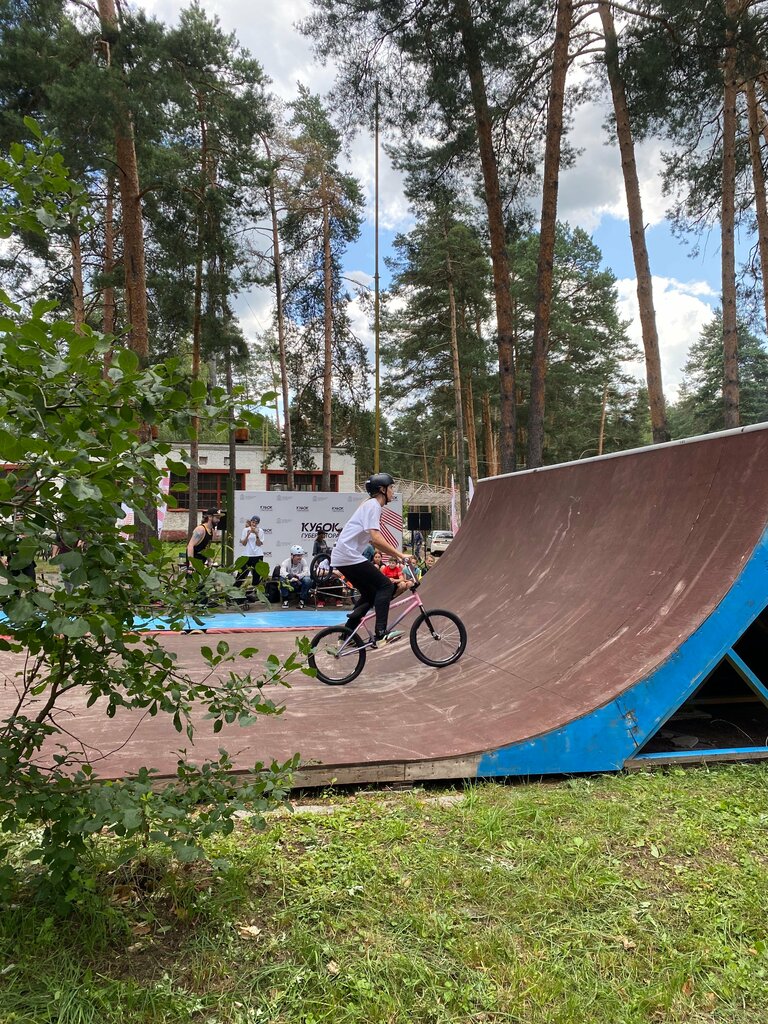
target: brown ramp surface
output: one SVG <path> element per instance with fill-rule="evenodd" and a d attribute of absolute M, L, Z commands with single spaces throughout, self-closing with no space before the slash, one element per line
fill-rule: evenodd
<path fill-rule="evenodd" d="M 768 428 L 752 428 L 482 481 L 458 536 L 421 587 L 426 607 L 451 609 L 464 620 L 470 640 L 459 664 L 435 671 L 416 660 L 407 643 L 370 654 L 362 675 L 346 687 L 330 687 L 301 675 L 281 695 L 286 713 L 215 737 L 201 721 L 193 754 L 199 760 L 226 745 L 244 768 L 257 759 L 285 759 L 299 750 L 306 766 L 300 782 L 367 781 L 406 778 L 444 778 L 511 772 L 503 757 L 493 769 L 494 752 L 558 735 L 566 745 L 580 742 L 572 729 L 593 722 L 591 739 L 564 770 L 558 756 L 531 771 L 594 770 L 607 766 L 588 752 L 601 745 L 600 731 L 621 700 L 631 701 L 662 666 L 682 666 L 665 681 L 662 704 L 677 702 L 669 687 L 689 685 L 697 671 L 679 653 L 725 599 L 757 550 L 762 553 L 768 512 Z M 117 776 L 146 763 L 171 773 L 179 740 L 166 723 L 147 719 L 131 734 L 136 722 L 107 722 L 96 709 L 77 711 L 78 725 L 100 749 L 125 744 L 98 768 Z M 174 637 L 166 641 L 195 672 L 202 637 Z M 288 638 L 266 633 L 257 642 L 265 650 L 287 650 Z M 748 598 L 754 619 L 768 602 L 768 590 Z M 232 649 L 254 645 L 254 636 L 231 636 Z"/>

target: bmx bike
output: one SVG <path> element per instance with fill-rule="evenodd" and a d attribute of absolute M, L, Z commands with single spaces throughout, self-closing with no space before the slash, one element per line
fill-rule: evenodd
<path fill-rule="evenodd" d="M 419 613 L 412 624 L 409 637 L 411 649 L 417 658 L 431 667 L 445 667 L 458 661 L 464 653 L 467 641 L 467 630 L 460 618 L 452 612 L 441 609 L 426 609 L 417 591 L 418 583 L 410 573 L 415 586 L 404 596 L 392 602 L 390 609 L 400 608 L 400 613 L 388 626 L 388 633 L 412 612 L 418 609 Z M 372 627 L 375 620 L 375 610 L 370 610 L 353 631 L 344 625 L 332 626 L 319 631 L 311 640 L 308 665 L 315 670 L 317 678 L 327 685 L 344 685 L 354 680 L 363 671 L 368 651 L 377 647 Z"/>

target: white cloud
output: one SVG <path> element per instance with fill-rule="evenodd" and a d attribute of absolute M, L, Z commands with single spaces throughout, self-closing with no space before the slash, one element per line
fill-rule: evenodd
<path fill-rule="evenodd" d="M 299 33 L 295 25 L 312 11 L 310 0 L 280 0 L 253 4 L 240 0 L 205 0 L 206 11 L 219 16 L 224 30 L 235 32 L 241 43 L 259 60 L 272 81 L 272 91 L 285 101 L 295 97 L 297 80 L 322 96 L 333 84 L 334 70 L 314 62 L 311 41 Z M 561 173 L 558 218 L 593 233 L 606 215 L 627 221 L 626 202 L 619 150 L 604 126 L 610 111 L 610 98 L 606 84 L 599 99 L 577 109 L 569 142 L 581 151 L 574 167 Z M 687 350 L 711 315 L 717 297 L 705 281 L 683 283 L 675 279 L 656 277 L 654 283 L 665 389 L 670 401 L 676 396 Z M 665 204 L 660 181 L 662 143 L 650 139 L 636 147 L 645 225 L 655 225 L 664 220 Z M 392 166 L 380 141 L 380 226 L 385 231 L 408 231 L 414 222 L 403 192 L 402 176 Z M 348 168 L 362 183 L 366 202 L 366 224 L 369 231 L 374 219 L 374 145 L 371 133 L 363 129 L 350 145 Z M 271 324 L 273 296 L 270 289 L 255 289 L 251 294 L 239 297 L 236 305 L 247 337 L 253 337 Z M 641 338 L 634 279 L 618 281 L 621 314 L 632 322 L 631 335 L 641 345 Z M 355 298 L 348 309 L 353 328 L 372 353 L 373 339 L 370 314 Z M 174 23 L 187 0 L 140 0 L 144 8 L 169 24 Z M 355 269 L 346 273 L 352 280 L 370 288 L 373 282 L 369 272 Z M 644 379 L 644 368 L 640 364 L 632 369 Z M 605 260 L 610 265 L 612 252 L 606 251 Z"/>
<path fill-rule="evenodd" d="M 345 272 L 345 277 L 348 281 L 365 289 L 372 289 L 374 285 L 374 278 L 369 272 L 361 270 L 349 270 Z"/>
<path fill-rule="evenodd" d="M 403 191 L 403 175 L 393 167 L 389 158 L 380 143 L 379 162 L 379 223 L 383 230 L 403 232 L 408 231 L 415 221 Z M 349 171 L 361 181 L 366 201 L 366 222 L 373 225 L 375 217 L 374 205 L 375 189 L 375 149 L 373 137 L 364 132 L 356 136 L 350 149 Z"/>
<path fill-rule="evenodd" d="M 653 277 L 653 289 L 665 394 L 668 401 L 676 401 L 682 377 L 682 371 L 689 348 L 712 317 L 713 309 L 719 297 L 707 283 L 702 281 L 684 283 L 671 278 Z M 617 281 L 620 315 L 631 322 L 629 334 L 642 351 L 642 338 L 636 289 L 636 279 L 625 278 Z M 640 361 L 629 368 L 641 379 L 645 379 L 645 365 Z M 702 297 L 709 298 L 708 303 Z"/>
<path fill-rule="evenodd" d="M 248 292 L 238 294 L 234 302 L 234 308 L 237 315 L 246 340 L 252 341 L 273 326 L 274 290 L 266 287 L 256 287 Z"/>
<path fill-rule="evenodd" d="M 596 230 L 605 214 L 627 221 L 626 197 L 618 145 L 611 142 L 604 126 L 609 113 L 608 103 L 604 101 L 585 104 L 577 110 L 569 140 L 575 148 L 582 150 L 574 166 L 562 172 L 560 179 L 558 210 L 559 219 L 581 227 L 590 233 Z M 636 145 L 636 156 L 645 225 L 651 227 L 664 219 L 667 202 L 662 193 L 660 173 L 662 145 L 658 140 L 649 140 Z"/>
<path fill-rule="evenodd" d="M 372 363 L 375 349 L 375 338 L 370 307 L 363 305 L 358 297 L 354 297 L 347 306 L 347 314 L 350 319 L 352 331 L 364 343 Z"/>
<path fill-rule="evenodd" d="M 312 9 L 310 0 L 280 0 L 276 2 L 249 3 L 244 0 L 205 0 L 204 9 L 209 16 L 218 16 L 224 31 L 235 33 L 240 43 L 256 57 L 272 80 L 272 90 L 284 100 L 295 97 L 297 80 L 303 82 L 315 92 L 324 93 L 331 87 L 334 75 L 333 69 L 323 67 L 314 61 L 311 40 L 301 34 L 295 26 L 310 14 Z M 141 6 L 148 12 L 168 24 L 176 22 L 180 11 L 189 4 L 186 0 L 140 0 Z"/>

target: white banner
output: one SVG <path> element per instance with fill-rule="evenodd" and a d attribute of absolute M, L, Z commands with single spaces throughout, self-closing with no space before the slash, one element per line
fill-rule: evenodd
<path fill-rule="evenodd" d="M 258 516 L 264 536 L 264 558 L 272 568 L 290 556 L 290 546 L 300 543 L 310 558 L 318 530 L 324 530 L 329 547 L 333 547 L 343 526 L 352 514 L 367 497 L 364 493 L 304 492 L 272 491 L 268 492 L 236 491 L 235 496 L 235 558 L 240 556 L 240 537 L 247 519 Z M 402 517 L 402 498 L 398 496 L 388 507 Z M 390 525 L 390 530 L 395 534 L 398 544 L 402 549 L 402 530 L 397 531 Z"/>

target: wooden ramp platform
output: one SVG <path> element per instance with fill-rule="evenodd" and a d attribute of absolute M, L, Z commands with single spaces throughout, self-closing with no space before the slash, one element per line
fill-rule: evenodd
<path fill-rule="evenodd" d="M 466 654 L 456 666 L 434 671 L 417 661 L 406 642 L 371 655 L 361 676 L 346 687 L 330 687 L 298 675 L 290 691 L 279 691 L 286 713 L 213 736 L 201 721 L 193 755 L 200 760 L 225 745 L 244 769 L 256 760 L 284 759 L 300 751 L 304 764 L 297 785 L 601 771 L 679 759 L 768 755 L 768 428 L 764 426 L 482 481 L 456 540 L 422 584 L 425 605 L 450 609 L 462 616 L 470 636 Z M 164 721 L 104 718 L 98 709 L 74 708 L 69 728 L 95 753 L 99 773 L 118 776 L 147 764 L 171 773 L 180 739 Z M 192 671 L 199 671 L 200 635 L 164 638 Z M 288 653 L 290 634 L 268 634 L 260 638 L 264 652 Z M 233 649 L 254 645 L 254 635 L 229 637 Z"/>

